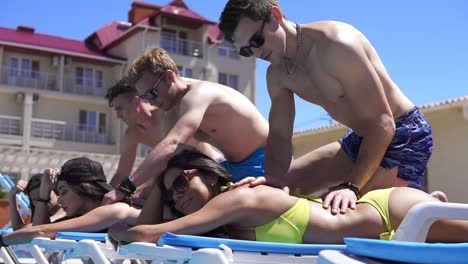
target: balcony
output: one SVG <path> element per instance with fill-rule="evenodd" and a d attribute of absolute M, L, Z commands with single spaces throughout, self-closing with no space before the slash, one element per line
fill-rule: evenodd
<path fill-rule="evenodd" d="M 14 68 L 2 67 L 0 75 L 0 84 L 26 88 L 30 88 L 35 90 L 39 90 L 58 91 L 59 87 L 57 81 L 57 75 L 54 73 L 35 71 L 24 71 Z"/>
<path fill-rule="evenodd" d="M 22 134 L 22 120 L 20 117 L 14 116 L 0 115 L 0 134 L 14 136 L 21 136 Z"/>
<path fill-rule="evenodd" d="M 40 119 L 32 118 L 32 128 L 31 133 L 33 137 L 43 139 L 53 139 L 57 140 L 83 143 L 106 144 L 111 144 L 111 141 L 105 128 L 99 128 L 99 131 L 97 131 L 96 127 L 87 125 L 79 124 L 67 124 L 63 121 Z"/>
<path fill-rule="evenodd" d="M 202 49 L 203 45 L 200 41 L 196 41 L 178 38 L 171 34 L 166 33 L 162 33 L 161 43 L 161 47 L 170 53 L 186 56 L 201 58 L 203 57 Z"/>
<path fill-rule="evenodd" d="M 33 118 L 31 128 L 31 137 L 35 139 L 46 140 L 56 140 L 81 143 L 104 144 L 113 144 L 113 142 L 109 136 L 107 130 L 104 128 L 97 128 L 96 126 L 92 126 L 80 124 L 68 124 L 64 121 Z M 22 117 L 0 115 L 0 135 L 17 136 L 22 136 L 23 132 L 22 127 Z"/>
<path fill-rule="evenodd" d="M 69 75 L 64 76 L 63 88 L 61 92 L 58 76 L 56 73 L 37 71 L 22 71 L 15 68 L 2 67 L 0 75 L 0 84 L 37 90 L 42 90 L 58 92 L 64 94 L 86 95 L 89 96 L 103 97 L 106 92 L 106 81 L 89 78 L 81 78 Z"/>
<path fill-rule="evenodd" d="M 91 96 L 104 97 L 106 92 L 106 82 L 102 80 L 98 81 L 91 78 L 81 78 L 73 76 L 64 76 L 64 83 L 63 92 L 65 93 Z"/>

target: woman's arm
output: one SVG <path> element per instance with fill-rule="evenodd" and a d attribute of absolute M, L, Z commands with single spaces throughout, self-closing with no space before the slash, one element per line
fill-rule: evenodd
<path fill-rule="evenodd" d="M 49 224 L 34 226 L 16 231 L 4 236 L 3 240 L 8 245 L 28 243 L 35 237 L 46 237 L 53 238 L 57 232 L 62 231 L 91 232 L 99 231 L 105 229 L 114 224 L 121 221 L 124 221 L 128 224 L 135 224 L 137 218 L 140 211 L 123 203 L 117 203 L 109 205 L 99 207 L 82 216 L 60 222 Z"/>
<path fill-rule="evenodd" d="M 41 178 L 41 184 L 39 189 L 38 200 L 33 201 L 35 208 L 35 212 L 34 212 L 32 224 L 35 225 L 49 224 L 51 222 L 50 218 L 49 205 L 47 201 L 50 201 L 50 196 L 54 186 L 54 182 L 60 170 L 61 169 L 55 168 L 50 168 L 45 170 Z"/>
<path fill-rule="evenodd" d="M 16 185 L 12 188 L 8 194 L 9 206 L 10 215 L 11 223 L 13 230 L 17 230 L 23 228 L 26 224 L 23 219 L 19 212 L 17 203 L 16 198 L 16 194 L 22 191 L 26 188 L 27 184 L 24 180 L 19 180 Z"/>
<path fill-rule="evenodd" d="M 249 215 L 255 213 L 254 207 L 255 202 L 250 192 L 249 188 L 240 188 L 219 195 L 215 197 L 199 210 L 189 215 L 162 224 L 150 225 L 141 225 L 130 228 L 126 230 L 110 230 L 109 233 L 115 240 L 126 242 L 128 243 L 137 241 L 142 242 L 156 242 L 164 232 L 180 233 L 192 235 L 202 234 L 224 225 L 236 223 L 241 219 L 248 221 Z"/>

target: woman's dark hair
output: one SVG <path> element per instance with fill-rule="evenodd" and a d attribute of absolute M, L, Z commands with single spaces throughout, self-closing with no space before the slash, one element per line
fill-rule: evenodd
<path fill-rule="evenodd" d="M 232 179 L 232 175 L 220 164 L 214 160 L 207 156 L 202 153 L 195 150 L 183 150 L 181 153 L 177 154 L 171 158 L 168 162 L 167 167 L 161 174 L 160 181 L 160 187 L 163 194 L 163 200 L 170 205 L 173 210 L 176 210 L 173 208 L 172 193 L 168 192 L 164 184 L 164 176 L 166 172 L 170 169 L 176 168 L 183 170 L 196 169 L 204 175 L 218 177 L 221 185 L 225 185 Z"/>
<path fill-rule="evenodd" d="M 67 182 L 68 185 L 71 190 L 81 196 L 83 196 L 88 198 L 94 201 L 101 201 L 104 197 L 104 195 L 109 191 L 98 185 L 92 182 L 85 182 L 79 183 Z"/>

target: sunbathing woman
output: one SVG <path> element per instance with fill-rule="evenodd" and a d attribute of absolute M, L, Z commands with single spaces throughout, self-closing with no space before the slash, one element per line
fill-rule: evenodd
<path fill-rule="evenodd" d="M 27 243 L 36 237 L 48 237 L 53 238 L 57 232 L 62 231 L 93 232 L 105 231 L 110 226 L 116 223 L 125 223 L 131 225 L 135 224 L 140 211 L 124 203 L 117 203 L 105 206 L 100 206 L 105 193 L 113 189 L 107 182 L 101 164 L 98 162 L 82 157 L 67 161 L 62 167 L 60 172 L 57 177 L 57 188 L 59 196 L 59 202 L 67 216 L 50 224 L 39 225 L 21 229 L 12 233 L 0 237 L 0 246 Z"/>
<path fill-rule="evenodd" d="M 343 243 L 343 237 L 360 237 L 389 239 L 411 207 L 419 203 L 427 201 L 439 201 L 425 192 L 407 187 L 385 189 L 369 192 L 360 199 L 356 209 L 344 214 L 332 215 L 327 209 L 323 209 L 319 199 L 305 199 L 290 195 L 279 189 L 263 185 L 253 187 L 243 186 L 225 192 L 221 192 L 230 176 L 224 168 L 209 158 L 197 152 L 185 151 L 171 159 L 161 178 L 161 188 L 165 189 L 165 198 L 172 198 L 173 207 L 185 216 L 166 223 L 155 225 L 139 225 L 126 230 L 110 229 L 110 235 L 117 240 L 127 242 L 142 241 L 155 243 L 164 232 L 195 235 L 200 234 L 224 225 L 231 238 L 262 241 L 290 243 Z M 434 223 L 428 235 L 428 241 L 466 241 L 468 237 L 468 221 L 445 220 Z"/>

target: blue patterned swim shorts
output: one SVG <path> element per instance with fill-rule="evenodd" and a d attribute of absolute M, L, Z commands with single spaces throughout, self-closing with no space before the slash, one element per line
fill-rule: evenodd
<path fill-rule="evenodd" d="M 408 181 L 410 187 L 422 189 L 425 175 L 426 167 L 433 149 L 433 140 L 431 127 L 423 114 L 415 107 L 413 109 L 401 116 L 395 120 L 396 128 L 395 134 L 380 164 L 380 166 L 388 170 L 398 166 L 398 177 Z M 349 129 L 343 138 L 339 140 L 342 148 L 351 160 L 355 163 L 358 155 L 359 148 L 363 138 L 359 136 Z"/>

